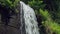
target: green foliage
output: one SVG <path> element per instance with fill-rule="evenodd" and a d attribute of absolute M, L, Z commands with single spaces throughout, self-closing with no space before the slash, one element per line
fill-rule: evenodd
<path fill-rule="evenodd" d="M 51 33 L 52 32 L 55 32 L 56 34 L 60 34 L 60 25 L 56 23 L 56 22 L 52 20 L 51 16 L 46 9 L 44 12 L 41 8 L 40 10 L 40 14 L 41 14 L 44 19 L 45 17 L 45 21 L 43 18 L 44 21 L 42 21 L 43 25 L 47 28 L 50 28 Z M 47 27 L 47 26 L 48 26 L 49 27 Z"/>
<path fill-rule="evenodd" d="M 44 1 L 38 0 L 34 0 L 27 3 L 33 8 L 33 9 L 38 10 L 41 8 L 42 10 L 45 6 L 46 5 L 42 2 Z"/>
<path fill-rule="evenodd" d="M 55 22 L 52 20 L 48 19 L 48 20 L 42 22 L 45 27 L 48 28 L 49 28 L 51 32 L 55 32 L 56 34 L 60 34 L 60 25 L 59 25 Z M 48 26 L 49 27 L 47 27 L 47 26 Z"/>
<path fill-rule="evenodd" d="M 48 11 L 46 9 L 45 11 L 41 9 L 40 8 L 40 13 L 43 18 L 44 16 L 44 19 L 50 18 L 50 15 Z"/>
<path fill-rule="evenodd" d="M 20 0 L 0 0 L 0 5 L 5 6 L 7 6 L 11 8 L 16 7 L 16 6 Z"/>
<path fill-rule="evenodd" d="M 47 8 L 51 9 L 49 11 L 50 14 L 51 12 L 53 20 L 60 24 L 60 0 L 50 0 L 52 1 L 48 0 L 46 3 L 49 1 L 50 2 L 46 5 L 50 7 Z M 52 9 L 53 9 L 53 10 L 52 11 Z"/>

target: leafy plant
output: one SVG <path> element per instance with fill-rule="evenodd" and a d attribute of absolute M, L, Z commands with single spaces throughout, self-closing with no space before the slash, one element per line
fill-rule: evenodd
<path fill-rule="evenodd" d="M 16 7 L 16 6 L 20 0 L 0 0 L 0 5 L 5 6 L 7 6 L 11 8 Z"/>
<path fill-rule="evenodd" d="M 56 33 L 55 34 L 60 34 L 60 25 L 59 24 L 52 20 L 51 16 L 46 9 L 44 12 L 42 9 L 40 9 L 40 13 L 42 16 L 43 17 L 43 21 L 42 22 L 43 24 L 46 27 L 46 30 L 49 30 L 47 31 L 48 33 L 49 34 L 49 32 L 48 31 L 50 31 L 50 34 Z M 44 19 L 45 18 L 45 19 Z"/>

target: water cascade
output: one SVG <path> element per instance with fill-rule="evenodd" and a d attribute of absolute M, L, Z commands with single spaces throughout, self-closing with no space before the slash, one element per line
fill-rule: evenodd
<path fill-rule="evenodd" d="M 30 6 L 25 4 L 24 2 L 20 1 L 21 9 L 20 11 L 23 12 L 23 16 L 24 20 L 23 18 L 25 24 L 25 28 L 26 34 L 39 34 L 39 30 L 38 25 L 36 18 L 34 11 Z M 22 26 L 23 26 L 23 25 L 22 24 Z M 22 29 L 22 28 L 21 27 L 21 29 Z"/>

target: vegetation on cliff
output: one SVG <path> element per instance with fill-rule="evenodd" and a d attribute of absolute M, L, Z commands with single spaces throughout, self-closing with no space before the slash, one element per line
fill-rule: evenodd
<path fill-rule="evenodd" d="M 37 20 L 39 25 L 37 26 L 39 26 L 39 30 L 41 34 L 60 34 L 60 0 L 20 0 L 31 6 L 35 11 L 37 18 Z M 18 1 L 21 1 L 19 0 L 0 0 L 0 7 L 9 7 L 7 8 L 14 9 L 15 11 L 17 4 L 18 6 Z"/>

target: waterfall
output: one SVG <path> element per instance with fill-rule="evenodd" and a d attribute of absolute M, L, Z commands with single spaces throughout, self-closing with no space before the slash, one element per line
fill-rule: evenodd
<path fill-rule="evenodd" d="M 39 30 L 37 21 L 34 11 L 30 6 L 25 4 L 24 2 L 20 1 L 21 8 L 21 12 L 22 10 L 24 14 L 23 18 L 24 16 L 25 26 L 26 34 L 39 34 Z"/>

